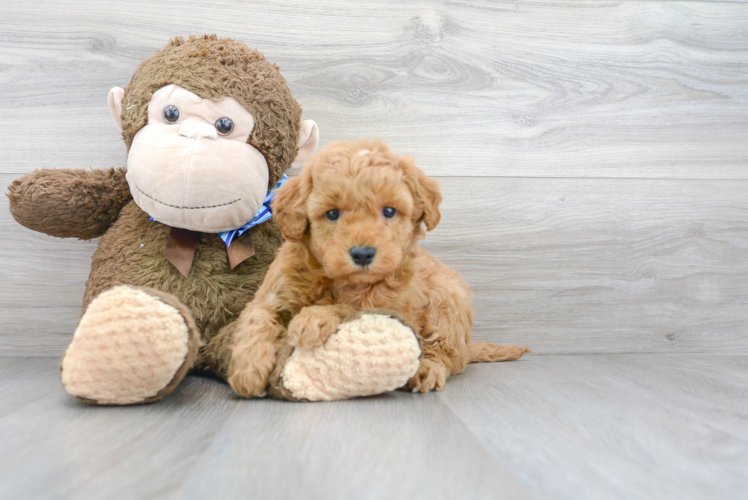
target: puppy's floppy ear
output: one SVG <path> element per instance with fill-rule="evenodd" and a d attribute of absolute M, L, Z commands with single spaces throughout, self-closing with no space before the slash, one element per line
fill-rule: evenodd
<path fill-rule="evenodd" d="M 308 222 L 305 206 L 306 199 L 310 190 L 311 176 L 308 171 L 303 171 L 300 176 L 291 179 L 277 191 L 275 197 L 272 202 L 272 212 L 284 238 L 291 241 L 297 241 L 301 239 L 305 233 Z"/>
<path fill-rule="evenodd" d="M 438 225 L 441 215 L 439 209 L 442 198 L 437 181 L 426 176 L 421 169 L 415 166 L 414 160 L 406 155 L 399 158 L 399 164 L 405 174 L 405 179 L 412 193 L 414 200 L 416 212 L 416 223 L 424 222 L 428 230 L 432 230 Z"/>

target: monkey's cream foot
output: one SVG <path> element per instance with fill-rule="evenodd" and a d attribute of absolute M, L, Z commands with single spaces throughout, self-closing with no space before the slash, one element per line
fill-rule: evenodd
<path fill-rule="evenodd" d="M 150 402 L 163 398 L 175 388 L 195 361 L 201 340 L 190 311 L 173 296 L 155 290 L 128 286 L 117 286 L 102 293 L 90 303 L 61 362 L 61 381 L 67 392 L 80 400 L 97 404 L 120 405 Z"/>
<path fill-rule="evenodd" d="M 270 381 L 270 395 L 294 400 L 329 401 L 379 394 L 401 388 L 417 372 L 419 365 L 420 347 L 413 330 L 391 315 L 364 311 L 345 320 L 323 345 L 314 347 L 299 347 L 287 352 L 287 356 L 279 356 L 278 365 Z"/>

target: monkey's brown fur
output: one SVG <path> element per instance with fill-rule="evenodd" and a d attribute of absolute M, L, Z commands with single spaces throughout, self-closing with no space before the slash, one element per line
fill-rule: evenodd
<path fill-rule="evenodd" d="M 125 168 L 87 171 L 83 170 L 56 170 L 48 169 L 36 171 L 12 182 L 9 187 L 10 211 L 14 218 L 25 227 L 57 237 L 74 237 L 85 240 L 99 237 L 105 233 L 118 217 L 123 207 L 131 201 L 129 186 L 125 178 Z"/>
<path fill-rule="evenodd" d="M 94 256 L 83 302 L 83 311 L 96 296 L 115 285 L 124 284 L 148 287 L 173 295 L 190 310 L 180 309 L 184 316 L 191 312 L 207 346 L 202 349 L 196 366 L 226 377 L 233 321 L 258 288 L 283 239 L 273 219 L 254 228 L 251 233 L 256 254 L 231 271 L 224 242 L 216 234 L 204 234 L 198 246 L 189 279 L 185 279 L 163 255 L 171 228 L 154 221 L 132 201 L 124 169 L 103 170 L 40 170 L 15 181 L 9 187 L 10 209 L 16 220 L 28 228 L 58 237 L 101 238 Z M 128 150 L 136 133 L 147 124 L 147 105 L 153 93 L 165 85 L 176 84 L 206 99 L 234 98 L 251 112 L 255 120 L 255 127 L 247 142 L 263 154 L 269 167 L 269 186 L 273 186 L 290 166 L 296 154 L 301 112 L 277 66 L 267 61 L 262 54 L 239 42 L 211 36 L 177 38 L 139 66 L 126 89 L 122 116 L 123 136 Z"/>
<path fill-rule="evenodd" d="M 219 100 L 224 97 L 233 97 L 254 116 L 256 126 L 247 142 L 263 154 L 269 166 L 269 187 L 273 187 L 294 159 L 297 151 L 296 140 L 299 130 L 302 110 L 291 94 L 290 90 L 277 65 L 267 61 L 262 53 L 230 39 L 220 39 L 215 35 L 205 35 L 201 37 L 175 38 L 164 48 L 139 65 L 125 91 L 122 115 L 123 127 L 122 135 L 128 150 L 136 133 L 147 123 L 147 106 L 154 92 L 168 84 L 175 84 L 205 99 Z"/>

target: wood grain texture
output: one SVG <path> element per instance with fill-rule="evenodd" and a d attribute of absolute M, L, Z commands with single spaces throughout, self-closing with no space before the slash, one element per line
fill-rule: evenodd
<path fill-rule="evenodd" d="M 59 385 L 56 360 L 33 358 L 0 360 L 0 498 L 310 498 L 427 498 L 688 499 L 739 499 L 748 486 L 748 357 L 704 355 L 607 355 L 532 356 L 510 363 L 471 365 L 465 373 L 449 380 L 444 392 L 425 395 L 397 392 L 373 398 L 330 403 L 301 404 L 264 400 L 234 399 L 228 387 L 213 380 L 188 377 L 175 392 L 157 404 L 123 408 L 92 407 L 72 400 Z"/>
<path fill-rule="evenodd" d="M 0 498 L 381 498 L 738 499 L 748 486 L 748 159 L 748 2 L 636 1 L 358 1 L 187 1 L 41 0 L 0 4 L 0 185 L 37 168 L 101 168 L 126 164 L 125 149 L 105 106 L 109 88 L 126 85 L 136 66 L 173 36 L 214 32 L 255 45 L 280 66 L 307 117 L 320 124 L 323 146 L 336 139 L 379 136 L 441 181 L 444 199 L 442 224 L 423 243 L 430 252 L 464 275 L 476 294 L 476 339 L 530 345 L 535 353 L 513 363 L 474 365 L 449 381 L 443 393 L 416 396 L 400 392 L 362 400 L 315 404 L 238 400 L 223 383 L 190 377 L 171 395 L 157 404 L 126 408 L 88 407 L 65 394 L 58 381 L 58 361 L 77 323 L 83 291 L 96 243 L 55 239 L 26 230 L 12 221 L 4 196 L 0 208 Z"/>
<path fill-rule="evenodd" d="M 748 486 L 748 426 L 744 417 L 748 408 L 748 359 L 744 356 L 664 355 L 572 355 L 529 358 L 523 363 L 472 366 L 463 376 L 453 379 L 444 400 L 468 427 L 483 438 L 481 442 L 531 487 L 532 492 L 542 498 L 602 498 L 619 499 L 640 498 L 737 499 L 743 497 Z"/>
<path fill-rule="evenodd" d="M 748 340 L 743 334 L 748 323 L 748 184 L 735 181 L 605 180 L 595 179 L 460 179 L 442 183 L 446 195 L 444 223 L 423 245 L 436 256 L 463 273 L 475 292 L 476 325 L 474 334 L 477 339 L 530 345 L 537 353 L 607 352 L 748 352 Z"/>
<path fill-rule="evenodd" d="M 57 358 L 61 357 L 70 343 L 81 313 L 81 305 L 66 307 L 41 307 L 36 303 L 32 302 L 28 307 L 0 307 L 0 355 L 7 356 L 45 356 Z"/>
<path fill-rule="evenodd" d="M 178 494 L 198 498 L 328 498 L 398 499 L 433 498 L 528 498 L 527 486 L 519 481 L 508 468 L 484 449 L 480 435 L 470 431 L 444 404 L 436 394 L 420 397 L 405 393 L 391 393 L 378 397 L 343 402 L 337 405 L 313 404 L 294 405 L 276 401 L 253 401 L 240 405 L 217 434 L 213 445 L 205 450 L 197 465 L 201 469 L 213 471 L 210 483 L 197 475 L 190 477 Z M 243 445 L 235 446 L 237 436 L 243 436 Z M 237 463 L 253 465 L 246 468 L 236 468 Z"/>
<path fill-rule="evenodd" d="M 56 360 L 46 360 L 41 370 L 38 360 L 26 358 L 21 370 L 19 360 L 0 360 L 3 391 L 11 394 L 12 400 L 4 397 L 0 420 L 0 446 L 4 454 L 0 476 L 0 498 L 161 498 L 177 489 L 191 472 L 197 453 L 212 442 L 212 437 L 230 413 L 232 393 L 228 386 L 212 380 L 189 381 L 164 404 L 135 407 L 89 407 L 79 403 L 65 393 L 59 382 L 59 372 Z M 39 398 L 39 387 L 55 389 Z M 36 391 L 27 391 L 26 386 L 37 387 Z"/>
<path fill-rule="evenodd" d="M 746 179 L 748 116 L 748 7 L 747 3 L 606 1 L 560 2 L 520 2 L 469 1 L 450 3 L 422 0 L 393 2 L 328 0 L 315 3 L 265 0 L 249 3 L 233 1 L 45 1 L 0 5 L 0 157 L 2 172 L 23 173 L 38 167 L 105 167 L 124 164 L 125 150 L 107 114 L 105 102 L 109 87 L 126 84 L 138 63 L 164 44 L 169 36 L 215 32 L 254 44 L 280 65 L 307 116 L 319 121 L 324 144 L 336 139 L 379 136 L 399 150 L 416 156 L 431 175 L 456 176 L 711 178 Z"/>
<path fill-rule="evenodd" d="M 668 352 L 748 353 L 748 338 L 744 335 L 748 316 L 748 181 L 561 179 L 443 178 L 441 184 L 444 197 L 442 223 L 422 243 L 432 254 L 463 274 L 475 293 L 475 339 L 531 346 L 535 353 Z M 5 200 L 0 201 L 0 244 L 5 250 L 0 265 L 0 322 L 0 351 L 5 355 L 60 355 L 75 328 L 95 242 L 60 240 L 31 232 L 12 221 Z M 0 179 L 5 184 L 14 176 L 5 174 Z"/>

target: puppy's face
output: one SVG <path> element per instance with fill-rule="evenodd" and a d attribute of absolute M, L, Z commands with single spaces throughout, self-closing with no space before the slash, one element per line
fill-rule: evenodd
<path fill-rule="evenodd" d="M 309 248 L 331 277 L 357 282 L 376 280 L 393 272 L 402 263 L 403 255 L 411 244 L 414 230 L 414 200 L 403 178 L 403 172 L 388 165 L 360 169 L 342 168 L 331 165 L 313 172 L 314 187 L 307 200 L 306 206 L 309 229 Z M 365 163 L 367 158 L 354 158 L 353 163 Z"/>
<path fill-rule="evenodd" d="M 329 277 L 356 283 L 373 283 L 394 272 L 407 256 L 412 246 L 422 234 L 421 221 L 425 222 L 429 229 L 435 227 L 439 219 L 438 205 L 441 199 L 436 182 L 426 177 L 409 158 L 401 158 L 390 152 L 382 142 L 360 141 L 354 144 L 333 144 L 310 159 L 300 177 L 292 180 L 280 190 L 273 205 L 277 221 L 286 239 L 304 242 Z"/>

